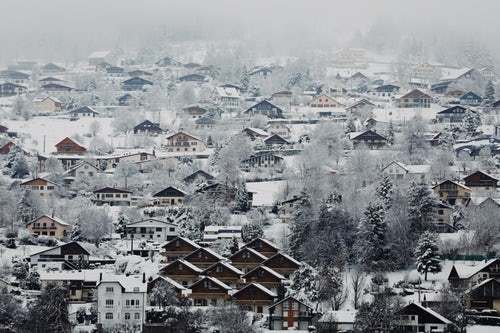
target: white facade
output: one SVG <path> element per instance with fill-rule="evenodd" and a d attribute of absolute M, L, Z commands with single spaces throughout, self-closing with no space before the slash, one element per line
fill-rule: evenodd
<path fill-rule="evenodd" d="M 153 219 L 149 219 L 145 220 L 131 223 L 126 226 L 127 230 L 127 238 L 130 239 L 133 233 L 135 240 L 148 240 L 156 242 L 163 243 L 171 240 L 178 236 L 178 228 L 175 224 Z"/>

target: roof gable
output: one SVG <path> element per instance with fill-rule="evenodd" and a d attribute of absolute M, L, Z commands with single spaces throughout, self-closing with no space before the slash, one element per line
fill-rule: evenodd
<path fill-rule="evenodd" d="M 178 189 L 171 186 L 168 187 L 154 194 L 153 197 L 184 197 L 186 194 L 182 191 Z"/>

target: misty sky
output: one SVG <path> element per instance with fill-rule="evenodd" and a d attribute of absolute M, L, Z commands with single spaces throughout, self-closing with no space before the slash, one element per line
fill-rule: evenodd
<path fill-rule="evenodd" d="M 500 9 L 500 2 L 496 0 L 473 1 L 455 0 L 421 0 L 417 1 L 399 0 L 220 0 L 0 0 L 0 63 L 6 63 L 17 59 L 64 60 L 87 56 L 91 51 L 116 47 L 133 48 L 147 43 L 150 37 L 163 31 L 177 38 L 194 38 L 210 40 L 234 39 L 272 43 L 278 45 L 298 47 L 302 45 L 337 46 L 350 39 L 356 31 L 365 31 L 375 24 L 382 22 L 390 22 L 391 26 L 406 32 L 418 34 L 424 30 L 428 35 L 452 32 L 458 35 L 474 36 L 483 41 L 491 41 L 492 48 L 497 49 L 496 42 L 500 24 L 496 17 Z"/>

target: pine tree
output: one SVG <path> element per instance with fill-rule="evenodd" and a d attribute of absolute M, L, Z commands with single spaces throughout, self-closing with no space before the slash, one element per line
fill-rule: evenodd
<path fill-rule="evenodd" d="M 26 190 L 22 193 L 21 199 L 20 197 L 17 207 L 16 215 L 18 220 L 23 224 L 25 224 L 35 219 L 39 213 L 39 209 L 38 204 L 33 196 L 30 191 Z"/>
<path fill-rule="evenodd" d="M 293 273 L 290 278 L 290 288 L 289 293 L 300 300 L 304 301 L 307 303 L 314 303 L 318 301 L 317 278 L 318 272 L 313 268 L 306 264 L 302 264 L 300 268 Z"/>
<path fill-rule="evenodd" d="M 473 136 L 476 132 L 478 128 L 481 124 L 481 119 L 479 115 L 479 114 L 470 110 L 467 110 L 462 121 L 462 130 L 469 136 Z"/>
<path fill-rule="evenodd" d="M 388 177 L 384 177 L 381 182 L 377 185 L 376 193 L 378 197 L 384 204 L 386 210 L 390 208 L 392 204 L 393 185 L 391 179 Z"/>
<path fill-rule="evenodd" d="M 394 127 L 392 121 L 392 119 L 389 124 L 388 131 L 386 136 L 389 143 L 389 144 L 393 145 L 394 143 L 395 134 L 394 133 Z"/>
<path fill-rule="evenodd" d="M 411 234 L 419 236 L 422 233 L 430 229 L 435 219 L 435 208 L 439 203 L 430 188 L 425 184 L 420 184 L 412 183 L 409 189 L 408 196 L 408 218 L 410 225 L 410 230 Z"/>
<path fill-rule="evenodd" d="M 79 241 L 81 238 L 81 232 L 80 225 L 77 223 L 73 225 L 71 232 L 70 239 L 73 241 Z"/>
<path fill-rule="evenodd" d="M 356 131 L 356 127 L 354 121 L 355 120 L 351 117 L 349 117 L 346 126 L 346 134 L 349 133 L 354 132 Z"/>
<path fill-rule="evenodd" d="M 484 96 L 483 103 L 485 106 L 489 106 L 493 104 L 495 101 L 495 88 L 491 80 L 487 83 L 485 90 Z"/>
<path fill-rule="evenodd" d="M 387 227 L 385 222 L 384 207 L 381 202 L 370 202 L 365 211 L 358 233 L 358 238 L 357 251 L 359 255 L 359 263 L 366 269 L 370 271 L 380 271 L 389 269 L 390 264 L 390 260 L 386 237 L 387 233 Z"/>
<path fill-rule="evenodd" d="M 289 249 L 293 257 L 299 260 L 303 260 L 304 254 L 303 247 L 304 245 L 311 235 L 311 223 L 314 219 L 311 202 L 310 202 L 308 197 L 304 196 L 301 201 L 297 204 L 296 208 L 290 223 Z"/>
<path fill-rule="evenodd" d="M 239 249 L 239 245 L 238 241 L 236 237 L 234 237 L 233 236 L 231 245 L 230 250 L 231 254 L 232 254 L 236 253 Z"/>
<path fill-rule="evenodd" d="M 417 271 L 422 274 L 425 274 L 425 281 L 427 281 L 427 277 L 428 273 L 436 273 L 440 272 L 442 268 L 440 263 L 439 250 L 437 243 L 437 239 L 436 235 L 428 231 L 426 231 L 420 236 L 415 252 Z"/>
<path fill-rule="evenodd" d="M 243 243 L 244 242 L 246 243 L 256 238 L 260 238 L 263 237 L 264 232 L 262 226 L 259 224 L 253 223 L 249 223 L 242 226 L 242 231 L 241 231 Z"/>
<path fill-rule="evenodd" d="M 242 76 L 240 83 L 242 87 L 243 91 L 247 91 L 249 87 L 250 82 L 250 78 L 248 73 L 249 72 L 245 71 Z"/>
<path fill-rule="evenodd" d="M 129 219 L 123 211 L 120 211 L 118 217 L 117 222 L 115 226 L 115 232 L 119 234 L 120 234 L 121 238 L 124 238 L 126 230 L 126 225 L 131 222 L 130 221 Z"/>
<path fill-rule="evenodd" d="M 35 271 L 31 271 L 28 275 L 26 279 L 26 288 L 32 290 L 40 290 L 41 285 L 40 281 L 40 277 L 39 273 Z"/>
<path fill-rule="evenodd" d="M 240 212 L 244 212 L 248 211 L 249 207 L 249 197 L 244 180 L 238 184 L 238 185 L 236 189 L 236 194 L 235 201 L 236 209 L 240 211 Z"/>
<path fill-rule="evenodd" d="M 23 178 L 28 175 L 29 175 L 29 169 L 28 164 L 24 155 L 25 154 L 20 151 L 17 152 L 11 165 L 11 167 L 10 174 L 12 178 Z"/>

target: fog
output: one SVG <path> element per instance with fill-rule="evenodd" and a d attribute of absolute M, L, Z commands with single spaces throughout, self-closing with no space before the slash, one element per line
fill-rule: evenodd
<path fill-rule="evenodd" d="M 146 47 L 159 42 L 200 40 L 209 41 L 240 41 L 252 47 L 267 48 L 273 52 L 290 54 L 310 49 L 329 50 L 349 44 L 362 35 L 365 43 L 368 36 L 371 41 L 379 39 L 379 48 L 390 53 L 392 48 L 397 48 L 400 39 L 409 36 L 435 46 L 441 39 L 454 40 L 473 39 L 489 48 L 497 59 L 500 52 L 495 36 L 500 27 L 500 21 L 495 18 L 500 9 L 500 2 L 493 0 L 476 2 L 460 0 L 418 1 L 386 0 L 329 0 L 204 0 L 1 0 L 0 5 L 0 62 L 4 64 L 15 60 L 26 59 L 66 61 L 85 57 L 94 50 L 120 48 L 130 50 Z"/>

